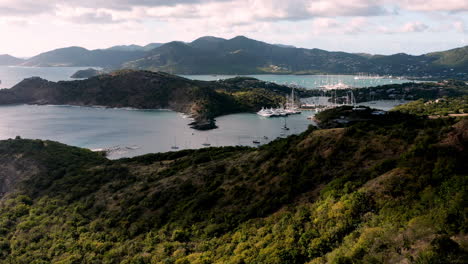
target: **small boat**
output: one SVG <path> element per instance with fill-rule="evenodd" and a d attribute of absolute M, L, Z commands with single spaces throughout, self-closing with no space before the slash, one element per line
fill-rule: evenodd
<path fill-rule="evenodd" d="M 284 130 L 289 130 L 289 128 L 287 126 L 286 121 L 286 117 L 284 120 L 284 126 L 281 128 Z"/>
<path fill-rule="evenodd" d="M 174 137 L 174 145 L 170 147 L 172 148 L 170 149 L 176 150 L 180 148 L 178 147 L 176 141 L 176 137 Z"/>
<path fill-rule="evenodd" d="M 251 141 L 255 144 L 260 144 L 261 142 L 257 140 L 256 140 Z"/>
<path fill-rule="evenodd" d="M 202 144 L 202 145 L 207 147 L 212 145 L 209 143 L 208 138 L 205 139 L 207 140 L 203 143 Z"/>
<path fill-rule="evenodd" d="M 266 140 L 270 139 L 266 136 L 262 137 Z"/>

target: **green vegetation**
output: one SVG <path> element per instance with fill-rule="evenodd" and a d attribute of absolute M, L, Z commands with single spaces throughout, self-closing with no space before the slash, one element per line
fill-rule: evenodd
<path fill-rule="evenodd" d="M 240 36 L 230 39 L 224 39 L 209 37 L 202 37 L 190 43 L 185 43 L 176 41 L 170 42 L 150 51 L 140 58 L 125 62 L 122 67 L 128 68 L 170 72 L 180 74 L 262 74 L 266 73 L 279 74 L 353 74 L 365 72 L 372 74 L 421 77 L 427 79 L 440 79 L 445 78 L 468 79 L 467 70 L 468 47 L 417 56 L 400 53 L 388 56 L 380 55 L 357 54 L 342 52 L 333 52 L 317 49 L 307 49 L 274 45 Z"/>
<path fill-rule="evenodd" d="M 23 80 L 12 88 L 0 91 L 0 104 L 61 104 L 116 107 L 132 107 L 142 109 L 170 109 L 191 115 L 195 120 L 192 127 L 199 129 L 208 129 L 215 128 L 214 118 L 221 115 L 242 112 L 252 112 L 257 111 L 262 107 L 276 107 L 285 100 L 283 96 L 291 91 L 289 87 L 265 82 L 250 78 L 236 78 L 220 81 L 213 81 L 209 82 L 192 80 L 161 72 L 138 71 L 128 70 L 120 70 L 108 74 L 104 74 L 84 80 L 52 82 L 36 77 Z M 302 88 L 301 93 L 306 92 Z"/>
<path fill-rule="evenodd" d="M 466 201 L 468 172 L 466 167 L 468 119 L 429 119 L 395 112 L 388 115 L 396 118 L 368 120 L 364 118 L 344 128 L 318 129 L 312 127 L 301 135 L 280 139 L 256 149 L 241 147 L 212 148 L 146 155 L 134 158 L 109 161 L 99 154 L 53 142 L 21 139 L 0 141 L 0 186 L 8 186 L 0 202 L 0 263 L 272 263 L 464 263 L 468 256 L 467 217 Z M 349 110 L 344 108 L 333 114 L 324 113 L 322 117 L 332 118 Z"/>
<path fill-rule="evenodd" d="M 452 80 L 446 80 L 438 82 L 426 82 L 414 83 L 392 84 L 373 87 L 353 89 L 342 89 L 336 90 L 337 101 L 340 102 L 344 100 L 348 94 L 350 90 L 352 90 L 357 102 L 362 102 L 378 100 L 419 100 L 417 99 L 433 100 L 444 97 L 459 97 L 468 95 L 468 84 L 462 81 Z M 331 97 L 335 95 L 335 90 L 329 90 L 326 95 Z M 314 94 L 313 96 L 318 96 L 318 94 Z"/>
<path fill-rule="evenodd" d="M 416 101 L 411 102 L 407 104 L 396 107 L 395 110 L 396 111 L 408 113 L 415 115 L 438 116 L 459 115 L 468 114 L 468 95 L 460 97 L 452 98 L 446 97 L 435 100 L 428 100 L 420 99 Z"/>

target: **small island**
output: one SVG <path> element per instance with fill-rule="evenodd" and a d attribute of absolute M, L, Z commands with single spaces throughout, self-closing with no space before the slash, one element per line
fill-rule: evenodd
<path fill-rule="evenodd" d="M 87 68 L 89 69 L 79 70 L 73 74 L 70 78 L 77 79 L 83 79 L 97 76 L 103 74 L 104 74 L 104 72 L 93 68 Z"/>

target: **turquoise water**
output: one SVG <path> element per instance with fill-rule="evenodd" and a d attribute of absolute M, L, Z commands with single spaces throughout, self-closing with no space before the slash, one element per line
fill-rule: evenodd
<path fill-rule="evenodd" d="M 316 88 L 328 84 L 336 84 L 340 82 L 353 87 L 365 87 L 389 84 L 399 84 L 411 81 L 404 79 L 389 78 L 375 79 L 354 79 L 359 76 L 349 75 L 276 75 L 266 74 L 264 75 L 245 75 L 247 76 L 256 78 L 265 81 L 274 82 L 280 84 L 292 84 L 311 89 Z M 234 75 L 181 75 L 184 77 L 191 79 L 209 81 L 237 77 Z"/>

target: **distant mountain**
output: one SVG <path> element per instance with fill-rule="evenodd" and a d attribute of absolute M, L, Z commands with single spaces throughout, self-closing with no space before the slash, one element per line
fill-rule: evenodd
<path fill-rule="evenodd" d="M 297 48 L 295 46 L 291 45 L 277 44 L 273 44 L 279 47 L 288 48 Z"/>
<path fill-rule="evenodd" d="M 261 73 L 287 73 L 304 71 L 313 72 L 334 72 L 349 73 L 357 71 L 356 65 L 366 65 L 371 69 L 371 63 L 366 59 L 357 55 L 341 52 L 329 52 L 317 49 L 312 50 L 293 48 L 285 48 L 273 45 L 239 36 L 228 40 L 210 37 L 201 38 L 187 44 L 179 42 L 172 42 L 150 51 L 146 57 L 135 61 L 126 63 L 124 67 L 167 71 L 175 73 L 194 74 L 238 74 Z"/>
<path fill-rule="evenodd" d="M 190 43 L 176 42 L 170 42 L 148 52 L 146 56 L 137 60 L 125 63 L 123 67 L 139 69 L 161 70 L 181 74 L 235 74 L 278 73 L 311 74 L 320 73 L 353 74 L 361 72 L 372 74 L 405 75 L 412 76 L 454 77 L 463 79 L 468 77 L 468 47 L 447 51 L 416 56 L 401 53 L 388 56 L 380 55 L 372 55 L 363 53 L 357 54 L 342 52 L 333 52 L 317 49 L 306 49 L 283 45 L 271 44 L 247 38 L 242 35 L 229 40 L 213 37 L 202 37 Z"/>
<path fill-rule="evenodd" d="M 143 51 L 106 50 L 89 50 L 79 47 L 68 47 L 54 50 L 40 54 L 29 59 L 22 63 L 23 66 L 42 66 L 46 67 L 51 66 L 95 66 L 113 68 L 118 67 L 123 63 L 130 60 L 134 60 L 144 56 L 145 52 Z"/>
<path fill-rule="evenodd" d="M 350 74 L 363 73 L 385 75 L 410 76 L 437 79 L 445 78 L 468 79 L 468 46 L 446 51 L 425 54 L 417 56 L 401 53 L 390 55 L 375 55 L 364 53 L 331 52 L 319 49 L 307 49 L 278 44 L 270 44 L 240 36 L 230 39 L 226 39 L 209 36 L 205 36 L 197 39 L 190 43 L 175 41 L 164 44 L 158 43 L 152 43 L 145 46 L 133 45 L 116 46 L 102 50 L 89 50 L 78 47 L 69 47 L 46 52 L 29 59 L 21 64 L 27 66 L 96 66 L 113 69 L 126 68 L 169 72 L 175 74 L 260 74 L 264 73 L 285 74 Z"/>
<path fill-rule="evenodd" d="M 468 67 L 468 46 L 464 46 L 466 47 L 457 48 L 441 52 L 436 52 L 427 54 L 427 56 L 432 57 L 436 59 L 433 63 L 444 66 L 451 66 L 457 68 L 464 68 Z"/>
<path fill-rule="evenodd" d="M 133 45 L 134 44 L 130 45 L 119 45 L 108 48 L 107 50 L 124 51 L 139 51 L 143 50 L 143 46 L 137 45 Z"/>
<path fill-rule="evenodd" d="M 148 44 L 144 46 L 143 45 L 143 50 L 145 51 L 149 51 L 155 48 L 162 46 L 165 43 L 152 43 Z"/>
<path fill-rule="evenodd" d="M 150 43 L 150 44 L 143 46 L 137 45 L 131 44 L 133 45 L 120 45 L 109 48 L 107 50 L 126 51 L 149 51 L 155 48 L 159 47 L 163 45 L 163 43 Z"/>
<path fill-rule="evenodd" d="M 17 58 L 7 54 L 2 54 L 4 55 L 0 55 L 0 65 L 6 65 L 8 66 L 17 65 L 23 62 L 25 60 L 18 58 Z"/>

